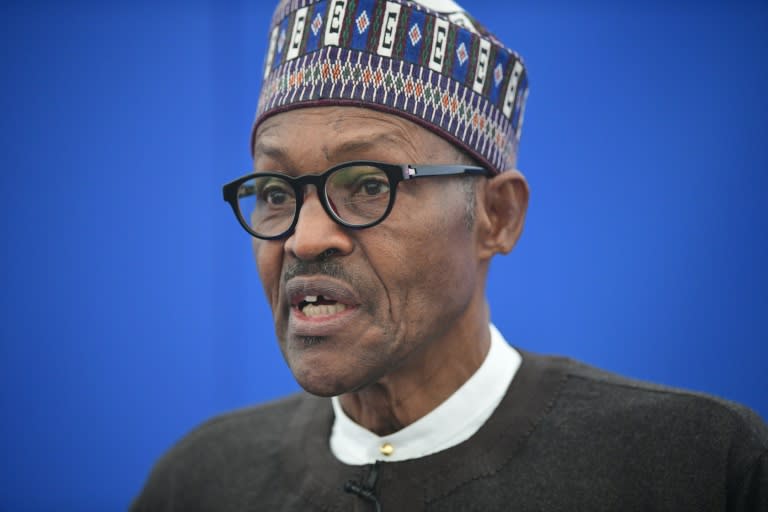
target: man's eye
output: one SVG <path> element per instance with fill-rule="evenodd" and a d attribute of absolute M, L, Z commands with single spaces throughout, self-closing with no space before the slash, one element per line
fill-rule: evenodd
<path fill-rule="evenodd" d="M 262 189 L 261 196 L 262 200 L 268 204 L 276 206 L 282 205 L 291 199 L 291 195 L 285 187 L 277 186 L 269 186 Z"/>
<path fill-rule="evenodd" d="M 387 194 L 389 191 L 389 184 L 385 181 L 378 179 L 368 179 L 361 183 L 357 192 L 367 196 L 374 196 L 383 194 Z"/>

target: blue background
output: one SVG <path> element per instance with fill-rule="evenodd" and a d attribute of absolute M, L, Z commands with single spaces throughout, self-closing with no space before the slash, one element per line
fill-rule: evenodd
<path fill-rule="evenodd" d="M 0 510 L 123 510 L 141 486 L 154 460 L 188 429 L 215 413 L 280 396 L 297 388 L 279 356 L 247 239 L 219 194 L 221 184 L 249 170 L 248 137 L 259 86 L 272 2 L 4 2 L 0 8 L 0 189 L 1 281 L 0 358 Z M 519 163 L 533 189 L 526 231 L 515 253 L 494 263 L 489 289 L 494 319 L 511 342 L 534 351 L 566 354 L 627 375 L 712 393 L 747 404 L 768 416 L 768 271 L 766 192 L 768 188 L 768 3 L 764 1 L 693 1 L 581 2 L 520 0 L 513 2 L 465 2 L 466 7 L 527 59 L 532 84 Z"/>

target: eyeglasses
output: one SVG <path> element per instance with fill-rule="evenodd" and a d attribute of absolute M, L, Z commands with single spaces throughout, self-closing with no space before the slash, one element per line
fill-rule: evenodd
<path fill-rule="evenodd" d="M 352 161 L 335 166 L 319 174 L 312 174 L 295 177 L 275 172 L 256 173 L 241 177 L 223 186 L 223 197 L 230 205 L 242 227 L 253 236 L 265 240 L 274 240 L 289 236 L 296 227 L 307 184 L 315 185 L 322 207 L 334 221 L 347 228 L 360 229 L 375 226 L 385 219 L 393 207 L 398 183 L 404 180 L 432 176 L 469 175 L 491 175 L 486 168 L 463 165 L 399 165 L 370 161 Z"/>

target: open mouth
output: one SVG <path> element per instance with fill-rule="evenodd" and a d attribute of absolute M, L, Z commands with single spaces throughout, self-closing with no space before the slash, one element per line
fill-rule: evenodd
<path fill-rule="evenodd" d="M 347 305 L 332 299 L 328 299 L 320 295 L 306 295 L 296 306 L 304 315 L 310 318 L 326 316 L 331 316 L 345 311 L 348 307 Z"/>
<path fill-rule="evenodd" d="M 350 314 L 357 310 L 361 301 L 351 286 L 342 281 L 321 275 L 314 276 L 296 276 L 285 283 L 285 294 L 290 306 L 291 316 L 291 324 L 297 333 L 304 335 L 323 336 L 335 333 L 343 323 L 354 317 Z"/>

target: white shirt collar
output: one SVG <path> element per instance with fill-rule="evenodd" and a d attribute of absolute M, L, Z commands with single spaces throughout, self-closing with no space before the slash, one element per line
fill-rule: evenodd
<path fill-rule="evenodd" d="M 388 436 L 378 436 L 359 425 L 349 418 L 343 410 L 337 397 L 331 398 L 335 416 L 334 423 L 330 439 L 330 448 L 335 457 L 345 464 L 354 465 L 370 464 L 378 460 L 393 462 L 423 457 L 452 447 L 468 439 L 477 432 L 495 410 L 505 394 L 521 363 L 522 358 L 518 352 L 508 344 L 499 331 L 491 323 L 490 328 L 491 340 L 489 352 L 478 370 L 444 402 L 419 420 Z"/>

